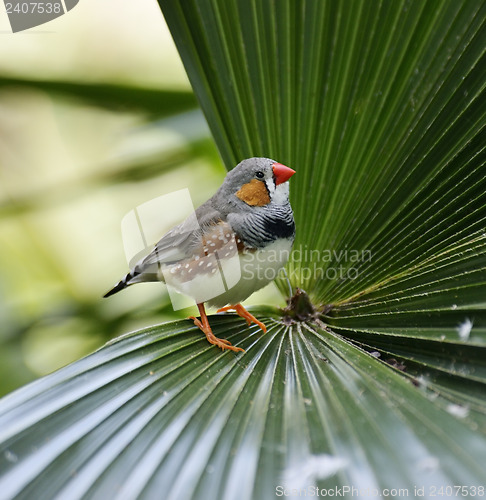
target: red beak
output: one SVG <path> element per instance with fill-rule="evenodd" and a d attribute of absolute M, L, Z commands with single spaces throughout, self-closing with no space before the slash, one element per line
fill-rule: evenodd
<path fill-rule="evenodd" d="M 282 164 L 278 163 L 273 163 L 272 168 L 273 166 L 273 172 L 275 176 L 275 181 L 276 185 L 282 184 L 283 183 L 287 181 L 290 177 L 296 173 L 295 170 L 292 169 Z"/>

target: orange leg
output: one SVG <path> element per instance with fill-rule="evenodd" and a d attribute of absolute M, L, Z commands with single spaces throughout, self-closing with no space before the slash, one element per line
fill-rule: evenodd
<path fill-rule="evenodd" d="M 218 309 L 217 313 L 231 310 L 235 310 L 238 315 L 246 320 L 248 324 L 254 323 L 258 325 L 262 329 L 265 334 L 266 332 L 266 327 L 263 323 L 258 320 L 250 313 L 240 304 L 231 305 Z"/>
<path fill-rule="evenodd" d="M 236 352 L 240 351 L 245 352 L 242 348 L 233 346 L 228 340 L 217 338 L 213 333 L 210 326 L 205 310 L 204 303 L 197 304 L 199 311 L 201 319 L 200 320 L 192 316 L 188 318 L 193 320 L 195 325 L 201 329 L 205 334 L 209 342 L 221 348 L 222 350 L 227 349 Z"/>

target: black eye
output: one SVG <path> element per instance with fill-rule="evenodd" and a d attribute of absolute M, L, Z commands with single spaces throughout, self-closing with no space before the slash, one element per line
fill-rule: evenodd
<path fill-rule="evenodd" d="M 256 177 L 261 179 L 264 178 L 264 173 L 261 171 L 257 171 L 255 174 Z"/>

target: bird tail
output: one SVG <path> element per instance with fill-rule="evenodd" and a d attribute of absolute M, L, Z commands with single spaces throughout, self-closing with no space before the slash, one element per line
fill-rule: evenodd
<path fill-rule="evenodd" d="M 129 283 L 132 278 L 135 277 L 131 274 L 133 273 L 129 273 L 121 280 L 111 289 L 103 296 L 103 298 L 107 298 L 116 293 L 127 287 L 133 283 Z"/>

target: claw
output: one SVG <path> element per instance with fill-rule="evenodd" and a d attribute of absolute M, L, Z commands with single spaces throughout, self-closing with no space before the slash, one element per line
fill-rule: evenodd
<path fill-rule="evenodd" d="M 223 350 L 226 349 L 236 352 L 240 351 L 245 352 L 242 348 L 233 346 L 228 340 L 219 338 L 214 335 L 211 328 L 205 311 L 204 304 L 200 303 L 201 304 L 197 304 L 201 317 L 201 321 L 193 316 L 189 317 L 189 319 L 193 320 L 195 325 L 202 330 L 205 334 L 207 339 L 210 343 L 219 347 Z"/>
<path fill-rule="evenodd" d="M 248 325 L 252 323 L 257 324 L 265 334 L 267 330 L 266 327 L 263 323 L 258 320 L 250 313 L 240 304 L 235 304 L 237 305 L 232 305 L 226 306 L 217 310 L 217 313 L 224 312 L 232 310 L 236 311 L 238 315 L 246 320 Z"/>

